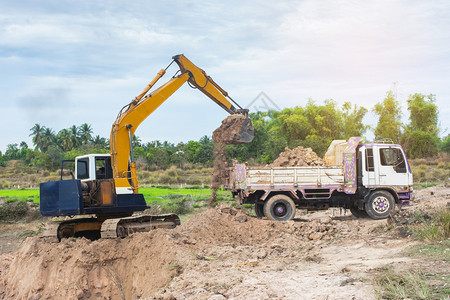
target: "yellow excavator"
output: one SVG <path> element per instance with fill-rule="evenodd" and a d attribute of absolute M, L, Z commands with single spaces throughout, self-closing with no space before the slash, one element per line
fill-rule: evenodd
<path fill-rule="evenodd" d="M 134 212 L 143 211 L 148 208 L 143 195 L 138 192 L 139 184 L 136 174 L 136 165 L 133 153 L 132 138 L 137 128 L 145 119 L 186 82 L 192 87 L 199 90 L 232 115 L 245 116 L 244 122 L 239 121 L 235 124 L 240 127 L 229 142 L 235 144 L 250 143 L 253 139 L 254 131 L 246 109 L 242 109 L 212 78 L 181 54 L 174 56 L 172 61 L 166 68 L 161 70 L 139 95 L 121 109 L 112 127 L 110 138 L 110 154 L 92 154 L 80 156 L 71 161 L 75 167 L 75 174 L 71 173 L 73 179 L 63 180 L 63 167 L 68 161 L 64 160 L 61 165 L 61 180 L 42 183 L 40 185 L 40 211 L 43 216 L 69 216 L 92 215 L 87 217 L 81 217 L 48 223 L 42 235 L 47 238 L 56 238 L 59 242 L 62 238 L 75 237 L 84 237 L 92 239 L 104 238 L 125 237 L 135 232 L 148 231 L 157 228 L 172 228 L 180 224 L 179 217 L 175 214 L 156 215 L 142 215 L 132 216 Z M 152 92 L 148 93 L 158 80 L 162 78 L 174 61 L 179 67 L 177 73 L 167 82 Z"/>

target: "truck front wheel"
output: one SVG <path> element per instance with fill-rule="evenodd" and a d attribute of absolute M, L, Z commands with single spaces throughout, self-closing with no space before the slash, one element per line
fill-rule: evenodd
<path fill-rule="evenodd" d="M 264 205 L 264 213 L 267 218 L 272 220 L 279 221 L 287 221 L 292 219 L 295 215 L 295 211 L 296 207 L 292 199 L 285 195 L 279 194 L 273 196 L 269 198 Z"/>
<path fill-rule="evenodd" d="M 393 212 L 395 204 L 394 198 L 390 192 L 384 191 L 375 191 L 369 196 L 369 200 L 365 205 L 365 210 L 369 216 L 373 219 L 383 219 L 388 217 L 391 212 Z"/>

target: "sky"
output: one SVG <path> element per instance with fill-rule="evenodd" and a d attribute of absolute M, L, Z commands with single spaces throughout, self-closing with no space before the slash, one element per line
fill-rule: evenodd
<path fill-rule="evenodd" d="M 109 137 L 111 127 L 119 110 L 141 92 L 161 68 L 169 64 L 173 55 L 182 53 L 206 72 L 243 107 L 258 108 L 261 92 L 279 108 L 304 106 L 310 98 L 320 105 L 328 98 L 342 104 L 347 101 L 369 109 L 364 122 L 375 127 L 377 119 L 370 109 L 384 99 L 388 90 L 394 90 L 403 110 L 402 122 L 408 122 L 407 99 L 411 93 L 435 94 L 442 136 L 449 134 L 450 122 L 450 1 L 411 1 L 387 0 L 369 1 L 321 0 L 273 1 L 128 1 L 0 0 L 0 151 L 4 152 L 8 144 L 26 142 L 33 148 L 29 130 L 37 123 L 56 131 L 84 123 L 91 124 L 95 135 Z M 198 139 L 211 133 L 228 114 L 200 92 L 185 85 L 142 123 L 135 133 L 142 141 L 165 140 L 175 143 Z M 167 82 L 178 69 L 173 64 L 161 82 Z"/>

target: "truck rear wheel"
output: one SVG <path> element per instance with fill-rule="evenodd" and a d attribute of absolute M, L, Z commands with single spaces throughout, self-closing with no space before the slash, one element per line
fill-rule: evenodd
<path fill-rule="evenodd" d="M 367 218 L 368 216 L 367 212 L 365 210 L 361 210 L 356 206 L 352 206 L 349 208 L 353 216 L 354 216 L 358 218 Z"/>
<path fill-rule="evenodd" d="M 264 212 L 266 217 L 272 220 L 279 221 L 287 221 L 292 219 L 295 215 L 295 211 L 296 207 L 292 199 L 285 195 L 280 194 L 270 197 L 269 199 L 264 205 Z"/>
<path fill-rule="evenodd" d="M 264 210 L 264 203 L 256 203 L 255 201 L 254 208 L 256 217 L 259 218 L 265 217 Z"/>
<path fill-rule="evenodd" d="M 390 213 L 394 211 L 395 202 L 392 194 L 386 191 L 375 191 L 369 196 L 369 200 L 365 205 L 365 210 L 369 216 L 373 219 L 383 219 L 388 217 Z"/>

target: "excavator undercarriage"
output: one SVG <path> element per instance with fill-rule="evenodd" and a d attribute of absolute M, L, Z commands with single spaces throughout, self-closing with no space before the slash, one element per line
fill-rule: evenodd
<path fill-rule="evenodd" d="M 145 232 L 160 228 L 172 229 L 181 224 L 178 215 L 174 214 L 165 214 L 163 215 L 141 215 L 128 217 L 107 219 L 95 217 L 87 218 L 75 218 L 70 220 L 58 221 L 48 223 L 44 229 L 43 238 L 52 241 L 60 241 L 64 238 L 79 237 L 84 237 L 91 240 L 95 240 L 101 238 L 124 238 L 134 233 L 141 232 Z"/>

